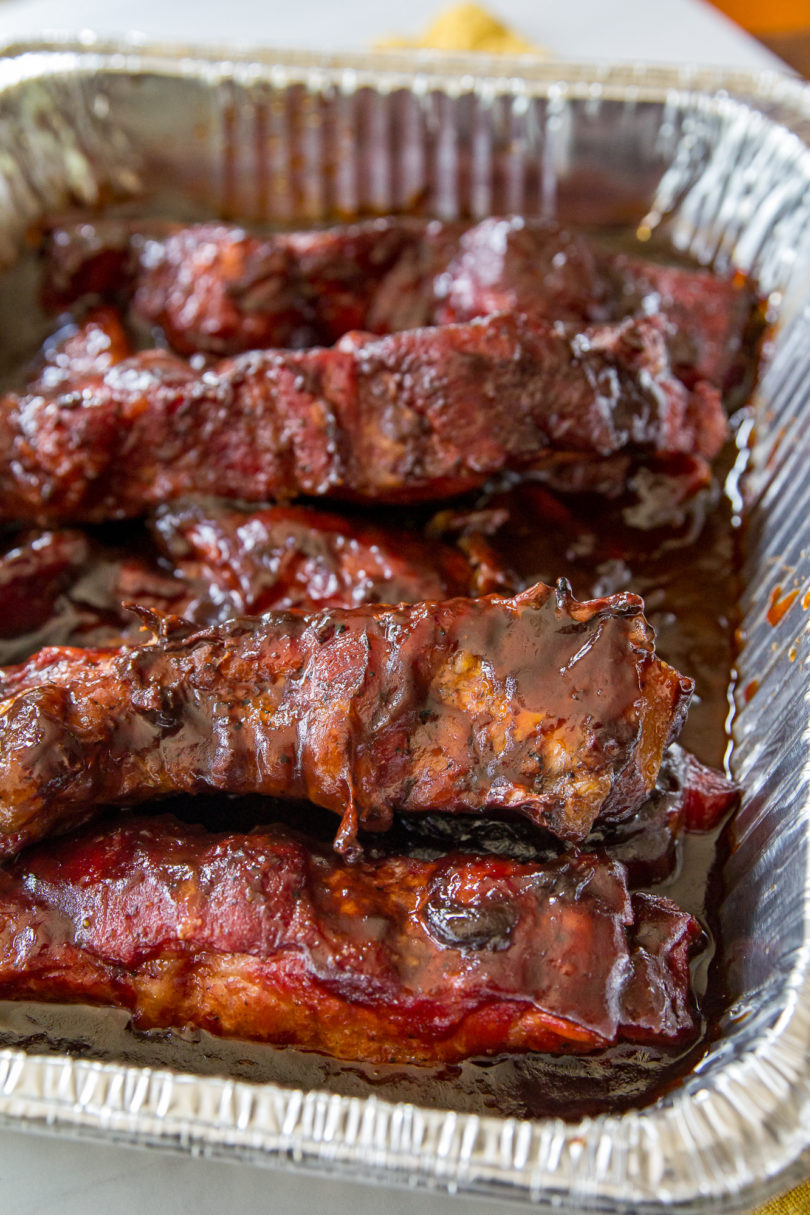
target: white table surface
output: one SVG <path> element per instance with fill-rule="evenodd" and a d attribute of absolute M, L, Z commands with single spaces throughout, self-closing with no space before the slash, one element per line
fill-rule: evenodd
<path fill-rule="evenodd" d="M 8 0 L 0 5 L 0 36 L 16 36 L 86 28 L 111 35 L 135 30 L 156 40 L 207 41 L 337 49 L 369 48 L 376 39 L 395 33 L 417 35 L 440 9 L 449 7 L 455 0 L 410 0 L 406 3 L 382 3 L 376 0 L 210 0 L 73 0 Z M 776 65 L 778 61 L 750 37 L 701 0 L 484 0 L 490 9 L 532 41 L 542 44 L 561 58 L 616 60 L 638 59 L 748 68 Z"/>
<path fill-rule="evenodd" d="M 387 1215 L 515 1214 L 515 1205 L 391 1190 L 296 1175 L 286 1171 L 215 1162 L 129 1148 L 103 1146 L 61 1138 L 5 1132 L 0 1137 L 0 1215 L 86 1215 L 110 1211 L 118 1215 L 219 1215 L 230 1210 L 245 1215 L 262 1211 L 293 1215 L 322 1211 L 334 1215 L 378 1215 L 382 1205 Z M 153 39 L 359 50 L 390 33 L 418 33 L 442 6 L 442 0 L 408 0 L 408 4 L 386 5 L 376 0 L 226 0 L 73 0 L 1 0 L 0 38 L 13 38 L 87 29 L 112 35 L 135 31 Z M 651 60 L 749 68 L 778 66 L 778 61 L 749 37 L 700 0 L 489 0 L 490 7 L 527 37 L 562 58 Z"/>

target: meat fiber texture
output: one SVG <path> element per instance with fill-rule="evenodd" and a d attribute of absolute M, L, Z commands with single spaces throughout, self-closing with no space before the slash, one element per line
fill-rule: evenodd
<path fill-rule="evenodd" d="M 725 389 L 739 377 L 745 337 L 758 308 L 751 283 L 689 267 L 669 267 L 632 254 L 616 253 L 552 221 L 517 216 L 491 217 L 473 225 L 394 217 L 325 230 L 257 237 L 234 225 L 209 223 L 180 227 L 159 222 L 136 225 L 115 219 L 54 223 L 46 246 L 45 295 L 51 306 L 61 307 L 85 296 L 131 298 L 134 313 L 150 324 L 160 326 L 174 349 L 182 353 L 232 354 L 259 347 L 330 344 L 352 328 L 386 333 L 510 310 L 541 318 L 585 324 L 656 312 L 665 318 L 676 371 L 691 385 L 702 379 Z"/>
<path fill-rule="evenodd" d="M 142 545 L 137 551 L 102 542 L 74 529 L 30 529 L 16 533 L 0 559 L 0 592 L 3 608 L 0 628 L 2 664 L 21 662 L 44 645 L 117 646 L 145 641 L 143 621 L 124 604 L 133 602 L 164 615 L 178 615 L 203 627 L 239 615 L 292 607 L 315 611 L 323 607 L 349 607 L 365 603 L 396 603 L 480 595 L 514 587 L 514 579 L 483 536 L 474 532 L 459 538 L 458 548 L 428 539 L 416 531 L 380 526 L 303 506 L 269 506 L 257 509 L 215 499 L 183 499 L 159 510 L 149 522 L 156 543 L 154 553 Z"/>
<path fill-rule="evenodd" d="M 0 994 L 121 1005 L 141 1027 L 195 1025 L 222 1034 L 324 1050 L 338 1058 L 423 1063 L 518 1050 L 588 1051 L 619 1042 L 682 1043 L 698 1032 L 687 964 L 700 927 L 673 903 L 630 888 L 671 874 L 680 832 L 712 827 L 736 796 L 730 784 L 673 747 L 694 685 L 657 658 L 640 599 L 628 593 L 578 604 L 565 583 L 506 598 L 460 599 L 509 584 L 481 539 L 464 535 L 465 553 L 286 502 L 299 495 L 394 503 L 421 502 L 473 489 L 500 472 L 631 467 L 634 461 L 691 461 L 704 470 L 728 435 L 719 389 L 729 385 L 753 298 L 748 286 L 608 252 L 553 225 L 509 217 L 467 227 L 393 218 L 326 232 L 260 238 L 225 225 L 120 231 L 117 245 L 89 225 L 85 241 L 53 239 L 52 296 L 114 298 L 58 332 L 25 390 L 0 400 L 0 519 L 48 526 L 147 515 L 157 553 L 108 558 L 98 622 L 127 631 L 120 600 L 129 584 L 155 640 L 119 651 L 49 647 L 0 676 L 0 857 Z M 335 851 L 282 827 L 217 835 L 167 819 L 127 818 L 16 854 L 46 835 L 67 832 L 110 807 L 207 792 L 288 798 L 288 817 L 306 827 L 322 806 L 340 816 Z M 74 589 L 98 543 L 75 531 L 25 532 L 0 573 L 18 591 L 8 629 L 25 628 L 28 591 L 44 568 L 41 616 Z M 172 350 L 133 351 L 131 320 L 160 326 Z M 497 841 L 469 855 L 446 851 L 473 834 L 460 815 Z M 501 826 L 521 855 L 499 854 Z"/>
<path fill-rule="evenodd" d="M 394 216 L 334 228 L 258 237 L 235 225 L 214 223 L 178 227 L 161 221 L 138 225 L 112 218 L 53 225 L 46 248 L 45 303 L 55 310 L 71 305 L 84 297 L 125 299 L 132 294 L 135 314 L 162 327 L 173 348 L 183 354 L 202 352 L 224 356 L 262 347 L 300 347 L 331 344 L 349 330 L 364 328 L 377 286 L 408 248 L 422 240 L 428 224 L 416 218 Z"/>
<path fill-rule="evenodd" d="M 185 621 L 164 622 L 165 637 L 120 653 L 46 648 L 21 667 L 6 669 L 0 687 L 0 853 L 10 855 L 24 844 L 84 821 L 102 804 L 134 804 L 168 794 L 209 790 L 307 799 L 342 816 L 336 846 L 349 853 L 356 851 L 358 830 L 379 831 L 390 827 L 394 811 L 521 815 L 567 841 L 582 841 L 598 818 L 622 818 L 634 813 L 655 784 L 665 748 L 682 723 L 694 684 L 658 659 L 639 597 L 628 593 L 579 604 L 563 582 L 554 590 L 541 584 L 511 599 L 497 597 L 304 613 L 291 610 L 238 619 L 195 633 Z"/>
<path fill-rule="evenodd" d="M 150 524 L 161 550 L 172 560 L 177 570 L 190 584 L 197 580 L 209 588 L 209 599 L 222 601 L 220 617 L 259 613 L 272 609 L 301 608 L 312 611 L 325 607 L 349 607 L 369 603 L 408 603 L 490 593 L 507 588 L 514 579 L 484 538 L 477 533 L 461 537 L 458 548 L 403 528 L 380 525 L 308 507 L 291 505 L 253 508 L 216 499 L 188 498 L 159 508 Z"/>
<path fill-rule="evenodd" d="M 133 516 L 192 492 L 258 501 L 325 495 L 367 501 L 411 502 L 441 498 L 480 486 L 495 472 L 530 469 L 552 459 L 688 453 L 711 459 L 727 437 L 727 423 L 718 392 L 701 381 L 690 390 L 670 372 L 662 321 L 653 317 L 571 333 L 566 327 L 511 314 L 495 314 L 469 323 L 416 330 L 381 338 L 349 333 L 334 348 L 250 353 L 197 373 L 187 361 L 159 350 L 139 353 L 64 391 L 10 394 L 0 400 L 0 519 L 43 524 Z"/>
<path fill-rule="evenodd" d="M 323 1050 L 338 1058 L 423 1064 L 515 1050 L 587 1051 L 619 1041 L 673 1044 L 695 1036 L 696 1022 L 689 987 L 688 953 L 701 932 L 694 919 L 665 898 L 628 892 L 622 866 L 601 856 L 571 855 L 540 866 L 500 857 L 452 855 L 431 861 L 396 856 L 349 865 L 329 851 L 279 827 L 262 828 L 247 835 L 214 835 L 164 817 L 103 826 L 29 852 L 0 874 L 0 994 L 58 1001 L 77 1000 L 132 1008 L 138 1027 L 197 1026 L 224 1035 Z"/>

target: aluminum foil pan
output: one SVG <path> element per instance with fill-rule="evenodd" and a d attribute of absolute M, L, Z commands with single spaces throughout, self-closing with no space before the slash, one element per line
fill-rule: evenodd
<path fill-rule="evenodd" d="M 810 88 L 772 73 L 757 76 L 642 67 L 607 67 L 414 55 L 324 57 L 264 51 L 255 56 L 88 41 L 8 46 L 0 63 L 0 262 L 12 267 L 29 225 L 64 205 L 137 195 L 180 216 L 211 212 L 276 223 L 303 222 L 414 207 L 445 217 L 515 211 L 593 222 L 635 223 L 641 237 L 664 225 L 676 247 L 704 262 L 753 272 L 779 305 L 781 320 L 759 395 L 752 470 L 745 484 L 748 542 L 734 765 L 747 790 L 726 875 L 728 894 L 722 909 L 731 1009 L 697 1071 L 649 1109 L 569 1123 L 452 1113 L 378 1099 L 70 1057 L 0 1048 L 0 1123 L 235 1157 L 391 1184 L 417 1184 L 528 1202 L 569 1212 L 742 1211 L 810 1171 L 810 705 L 808 620 L 810 571 Z M 776 586 L 799 592 L 778 630 L 766 623 L 769 597 Z"/>

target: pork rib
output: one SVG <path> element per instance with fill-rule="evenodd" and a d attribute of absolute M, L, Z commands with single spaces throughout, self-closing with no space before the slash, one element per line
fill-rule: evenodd
<path fill-rule="evenodd" d="M 590 323 L 657 314 L 665 321 L 672 365 L 677 375 L 692 386 L 703 379 L 720 388 L 733 386 L 744 360 L 743 342 L 755 319 L 757 299 L 751 284 L 741 276 L 722 276 L 707 270 L 662 265 L 637 256 L 610 252 L 551 222 L 514 217 L 486 219 L 459 235 L 455 251 L 446 265 L 437 265 L 430 292 L 429 316 L 432 323 L 461 322 L 497 311 L 510 310 L 533 316 Z M 374 323 L 385 328 L 389 311 L 395 319 L 402 306 L 397 300 L 397 288 L 416 255 L 407 252 L 377 299 Z"/>
<path fill-rule="evenodd" d="M 26 391 L 32 395 L 62 393 L 75 388 L 80 390 L 88 381 L 101 376 L 109 369 L 132 355 L 133 349 L 119 314 L 112 307 L 98 307 L 89 310 L 79 323 L 70 322 L 62 326 L 46 340 L 39 359 L 35 377 L 29 381 Z"/>
<path fill-rule="evenodd" d="M 78 530 L 29 530 L 15 535 L 10 546 L 0 553 L 0 601 L 3 605 L 0 626 L 0 664 L 5 665 L 22 661 L 44 646 L 118 646 L 130 641 L 146 641 L 142 622 L 123 604 L 133 601 L 164 614 L 180 614 L 207 623 L 224 609 L 220 596 L 215 604 L 208 601 L 204 586 L 180 572 L 173 574 L 145 554 L 103 544 Z"/>
<path fill-rule="evenodd" d="M 327 607 L 351 607 L 369 603 L 414 602 L 503 592 L 515 583 L 481 534 L 461 537 L 458 547 L 429 540 L 416 531 L 375 525 L 368 522 L 302 506 L 273 506 L 256 509 L 217 499 L 188 498 L 158 509 L 150 524 L 161 550 L 189 583 L 207 587 L 211 605 L 219 603 L 220 613 L 190 617 L 203 623 L 232 616 L 296 607 L 311 611 Z"/>
<path fill-rule="evenodd" d="M 256 509 L 215 499 L 182 499 L 160 510 L 149 520 L 158 552 L 139 543 L 135 551 L 109 545 L 76 530 L 28 530 L 16 534 L 0 556 L 0 665 L 19 663 L 43 646 L 108 647 L 146 640 L 141 620 L 123 605 L 132 601 L 165 615 L 179 615 L 202 627 L 236 616 L 292 607 L 313 611 L 326 607 L 351 607 L 366 603 L 396 603 L 510 592 L 517 582 L 484 537 L 475 531 L 459 537 L 457 546 L 443 544 L 406 528 L 384 527 L 307 507 L 279 506 Z"/>
<path fill-rule="evenodd" d="M 423 1064 L 507 1051 L 585 1052 L 620 1040 L 666 1044 L 687 1040 L 696 1032 L 687 956 L 700 931 L 696 922 L 667 899 L 628 893 L 623 867 L 605 858 L 572 855 L 538 866 L 501 858 L 452 855 L 432 862 L 397 856 L 348 866 L 332 853 L 276 826 L 243 835 L 218 835 L 162 817 L 128 820 L 36 849 L 0 875 L 0 994 L 6 997 L 85 1001 L 131 1008 L 139 1028 L 195 1025 L 222 1035 L 315 1048 L 344 1059 Z"/>
<path fill-rule="evenodd" d="M 214 790 L 308 799 L 343 816 L 337 846 L 352 851 L 358 829 L 385 830 L 394 812 L 517 813 L 566 840 L 581 841 L 598 818 L 621 818 L 633 813 L 654 785 L 665 747 L 681 724 L 694 685 L 658 659 L 640 598 L 629 593 L 579 604 L 563 582 L 554 590 L 541 584 L 511 599 L 498 597 L 305 613 L 290 611 L 238 619 L 195 633 L 181 620 L 174 635 L 125 652 L 43 649 L 26 664 L 6 670 L 0 687 L 0 854 L 87 819 L 100 804 L 134 804 L 169 793 Z"/>
<path fill-rule="evenodd" d="M 263 501 L 309 494 L 404 502 L 439 498 L 479 486 L 494 472 L 533 467 L 558 453 L 570 457 L 687 452 L 709 457 L 717 453 L 728 431 L 718 392 L 702 383 L 690 392 L 670 373 L 661 325 L 654 318 L 575 333 L 523 317 L 497 314 L 478 321 L 375 338 L 365 334 L 348 334 L 335 348 L 248 354 L 199 374 L 177 357 L 156 350 L 131 357 L 72 392 L 6 397 L 0 401 L 0 517 L 43 523 L 130 516 L 191 492 Z"/>
<path fill-rule="evenodd" d="M 54 225 L 46 246 L 46 292 L 52 305 L 70 304 L 83 295 L 132 293 L 135 312 L 151 324 L 161 325 L 175 349 L 226 355 L 258 347 L 330 344 L 352 328 L 388 333 L 432 324 L 466 320 L 504 310 L 585 324 L 659 312 L 668 322 L 674 367 L 692 385 L 702 378 L 720 387 L 733 383 L 740 370 L 742 344 L 756 310 L 756 294 L 744 279 L 686 267 L 667 267 L 637 256 L 611 253 L 583 235 L 546 220 L 513 216 L 488 218 L 475 225 L 447 224 L 399 216 L 326 230 L 257 237 L 229 224 L 203 224 L 179 227 L 159 222 L 138 226 L 111 219 Z"/>
<path fill-rule="evenodd" d="M 329 345 L 350 330 L 364 328 L 376 285 L 402 254 L 423 236 L 428 223 L 412 217 L 389 217 L 328 229 L 257 237 L 234 225 L 214 223 L 180 226 L 158 221 L 139 226 L 117 218 L 54 225 L 48 236 L 45 299 L 50 308 L 65 307 L 85 295 L 108 297 L 133 294 L 135 312 L 151 324 L 160 325 L 174 348 L 185 355 L 198 351 L 219 355 L 233 354 L 257 348 Z"/>

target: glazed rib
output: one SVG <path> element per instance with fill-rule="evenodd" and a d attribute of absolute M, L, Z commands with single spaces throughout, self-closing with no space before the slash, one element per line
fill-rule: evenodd
<path fill-rule="evenodd" d="M 131 538 L 136 548 L 108 545 L 77 530 L 29 530 L 16 534 L 0 557 L 0 666 L 19 663 L 44 646 L 108 647 L 146 640 L 142 620 L 123 605 L 132 601 L 165 615 L 178 615 L 202 627 L 236 616 L 292 607 L 315 611 L 325 607 L 351 607 L 366 603 L 399 603 L 508 592 L 516 582 L 484 537 L 474 529 L 459 538 L 456 547 L 403 528 L 379 527 L 356 519 L 303 507 L 267 507 L 257 510 L 218 499 L 182 499 L 158 511 L 149 521 L 155 543 L 154 552 L 141 534 Z"/>
<path fill-rule="evenodd" d="M 463 232 L 447 265 L 439 265 L 432 281 L 431 323 L 463 322 L 495 311 L 512 310 L 531 316 L 587 323 L 656 314 L 664 318 L 673 371 L 690 386 L 704 380 L 720 388 L 730 388 L 741 374 L 744 338 L 755 320 L 756 294 L 741 276 L 721 276 L 706 270 L 661 265 L 644 258 L 602 250 L 586 238 L 547 221 L 512 217 L 487 219 Z M 413 261 L 413 254 L 404 255 L 401 268 Z M 385 305 L 376 322 L 385 325 Z M 393 270 L 391 284 L 402 271 Z"/>
<path fill-rule="evenodd" d="M 449 856 L 432 862 L 398 857 L 347 865 L 334 854 L 276 826 L 243 835 L 215 835 L 162 816 L 110 825 L 28 853 L 0 876 L 0 992 L 4 997 L 83 1001 L 129 1007 L 139 1028 L 196 1025 L 218 1034 L 319 1049 L 339 1058 L 421 1064 L 510 1051 L 585 1052 L 617 1041 L 671 1043 L 690 1038 L 696 1032 L 687 958 L 700 930 L 696 922 L 667 899 L 628 893 L 623 867 L 604 858 L 576 854 L 538 866 L 492 857 Z"/>
<path fill-rule="evenodd" d="M 48 236 L 45 299 L 51 307 L 65 307 L 85 295 L 134 295 L 134 311 L 151 324 L 160 325 L 175 350 L 185 354 L 201 351 L 219 356 L 258 348 L 330 345 L 348 331 L 364 328 L 376 285 L 406 249 L 423 236 L 427 221 L 406 217 L 390 217 L 325 230 L 256 237 L 233 225 L 211 223 L 180 227 L 158 221 L 143 226 L 112 219 L 56 225 Z"/>
<path fill-rule="evenodd" d="M 481 535 L 462 536 L 459 548 L 424 538 L 420 533 L 402 528 L 376 526 L 364 521 L 306 507 L 279 506 L 256 509 L 216 499 L 190 498 L 159 508 L 150 524 L 161 549 L 187 581 L 208 587 L 212 621 L 216 603 L 222 605 L 216 619 L 294 607 L 312 611 L 330 607 L 351 607 L 369 603 L 410 603 L 492 593 L 509 587 L 510 576 Z M 204 614 L 189 617 L 204 623 Z"/>
<path fill-rule="evenodd" d="M 638 597 L 629 594 L 579 604 L 562 583 L 555 591 L 541 584 L 509 600 L 498 597 L 305 613 L 289 611 L 239 619 L 194 634 L 182 620 L 167 638 L 120 653 L 45 649 L 21 667 L 6 670 L 0 689 L 0 852 L 9 855 L 25 843 L 87 819 L 98 805 L 137 803 L 171 793 L 215 790 L 308 799 L 343 816 L 336 844 L 352 851 L 358 829 L 386 830 L 395 811 L 522 815 L 566 840 L 581 841 L 597 819 L 631 815 L 655 784 L 664 748 L 680 726 L 694 685 L 655 657 L 653 638 Z"/>
<path fill-rule="evenodd" d="M 603 257 L 602 262 L 614 301 L 610 311 L 611 317 L 659 313 L 666 318 L 668 327 L 668 348 L 674 373 L 690 387 L 702 379 L 727 391 L 745 377 L 746 366 L 758 344 L 763 327 L 756 294 L 751 285 L 742 275 L 720 275 L 711 271 L 661 265 L 635 256 L 619 254 Z"/>
<path fill-rule="evenodd" d="M 198 618 L 203 624 L 223 609 L 221 601 L 209 602 L 202 584 L 164 568 L 144 554 L 102 544 L 79 530 L 28 530 L 17 534 L 0 557 L 0 601 L 3 610 L 0 625 L 0 665 L 19 663 L 44 646 L 113 646 L 146 639 L 142 622 L 123 604 L 131 601 L 160 612 Z"/>
<path fill-rule="evenodd" d="M 77 530 L 25 532 L 15 537 L 0 558 L 0 601 L 2 605 L 2 619 L 0 623 L 0 638 L 6 639 L 45 626 L 52 616 L 59 596 L 77 577 L 89 559 L 91 545 L 87 537 Z"/>
<path fill-rule="evenodd" d="M 64 325 L 45 342 L 34 377 L 28 383 L 26 392 L 50 394 L 82 388 L 88 381 L 104 375 L 107 370 L 131 356 L 133 349 L 118 312 L 110 307 L 97 307 L 89 310 L 80 322 L 70 322 Z"/>
<path fill-rule="evenodd" d="M 174 349 L 227 355 L 258 347 L 330 344 L 352 328 L 381 333 L 470 319 L 498 311 L 516 311 L 538 318 L 587 324 L 658 312 L 666 318 L 674 368 L 692 386 L 702 379 L 724 388 L 739 375 L 744 338 L 756 308 L 756 295 L 745 280 L 690 268 L 663 266 L 637 256 L 613 253 L 551 221 L 512 216 L 466 226 L 396 217 L 326 230 L 258 238 L 228 224 L 201 224 L 178 228 L 160 223 L 138 227 L 116 220 L 59 224 L 51 231 L 47 248 L 46 291 L 52 305 L 70 304 L 83 295 L 132 294 L 134 311 L 151 324 L 161 325 Z"/>
<path fill-rule="evenodd" d="M 686 452 L 712 457 L 728 432 L 718 392 L 701 383 L 691 392 L 670 374 L 661 324 L 654 319 L 598 328 L 574 335 L 546 323 L 509 315 L 495 315 L 467 324 L 413 331 L 382 338 L 350 333 L 334 348 L 250 353 L 199 374 L 177 357 L 156 351 L 133 356 L 73 392 L 4 397 L 0 404 L 0 517 L 37 522 L 96 520 L 140 514 L 161 503 L 196 491 L 258 502 L 306 494 L 401 502 L 440 498 L 479 486 L 494 472 L 531 467 L 561 453 L 567 457 Z"/>

